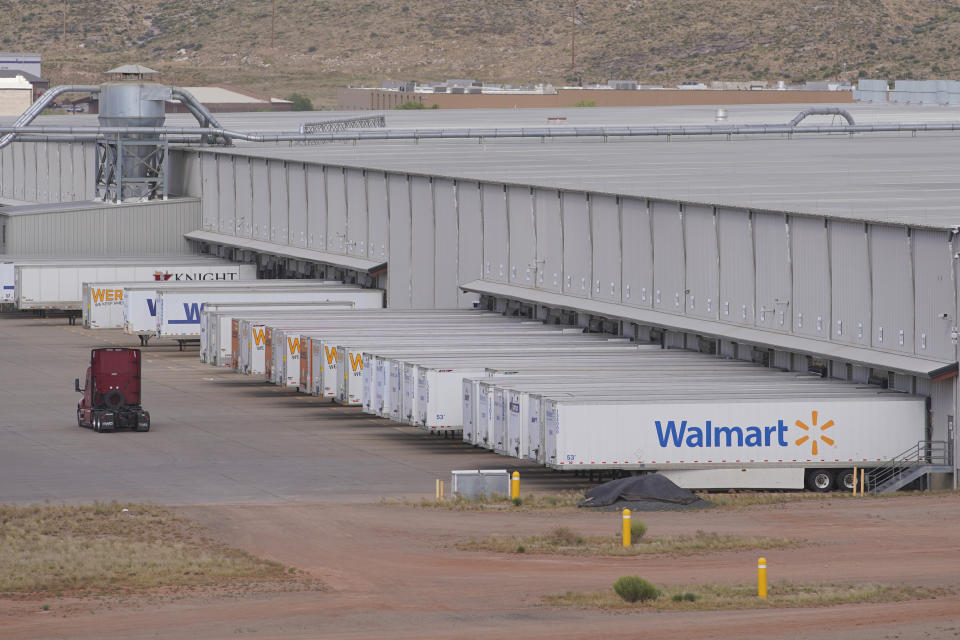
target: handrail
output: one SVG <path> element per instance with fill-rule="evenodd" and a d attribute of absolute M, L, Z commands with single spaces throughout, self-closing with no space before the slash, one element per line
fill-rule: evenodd
<path fill-rule="evenodd" d="M 950 448 L 947 441 L 921 440 L 915 445 L 897 455 L 886 464 L 873 470 L 869 474 L 867 484 L 870 492 L 875 493 L 882 487 L 894 480 L 902 478 L 908 470 L 921 465 L 945 465 L 950 464 Z"/>

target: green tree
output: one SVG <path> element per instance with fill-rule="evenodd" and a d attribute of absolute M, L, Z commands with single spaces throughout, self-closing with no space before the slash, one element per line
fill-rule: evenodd
<path fill-rule="evenodd" d="M 293 93 L 285 99 L 293 103 L 292 110 L 295 111 L 313 111 L 314 107 L 310 99 L 307 97 L 299 93 Z"/>

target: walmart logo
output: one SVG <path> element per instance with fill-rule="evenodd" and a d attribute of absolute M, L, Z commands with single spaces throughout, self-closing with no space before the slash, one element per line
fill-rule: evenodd
<path fill-rule="evenodd" d="M 690 425 L 686 420 L 654 421 L 660 447 L 710 448 L 715 447 L 788 447 L 795 434 L 790 434 L 791 428 L 782 418 L 775 423 L 761 426 L 717 426 L 710 420 L 705 420 L 703 426 Z M 818 455 L 818 441 L 833 447 L 835 440 L 821 433 L 836 425 L 832 419 L 822 425 L 818 423 L 818 411 L 811 411 L 811 426 L 799 419 L 793 424 L 804 433 L 795 438 L 793 444 L 801 447 L 810 441 L 812 455 Z"/>
<path fill-rule="evenodd" d="M 818 419 L 818 411 L 815 410 L 811 412 L 811 425 L 809 426 L 800 420 L 795 421 L 795 425 L 807 433 L 795 441 L 795 445 L 802 446 L 809 440 L 811 444 L 811 454 L 815 456 L 818 455 L 818 440 L 823 442 L 828 445 L 833 446 L 835 441 L 831 438 L 825 435 L 817 435 Z M 833 420 L 829 420 L 819 427 L 819 431 L 826 431 L 835 425 Z"/>

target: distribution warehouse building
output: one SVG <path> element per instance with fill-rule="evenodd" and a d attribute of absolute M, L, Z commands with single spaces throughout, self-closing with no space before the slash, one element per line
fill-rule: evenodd
<path fill-rule="evenodd" d="M 957 402 L 958 262 L 960 255 L 960 133 L 926 131 L 685 136 L 677 127 L 715 125 L 714 107 L 388 112 L 388 129 L 649 126 L 669 127 L 669 134 L 628 138 L 615 136 L 382 140 L 319 144 L 238 144 L 229 147 L 170 145 L 169 200 L 127 204 L 93 204 L 95 146 L 89 142 L 18 142 L 0 150 L 0 219 L 4 253 L 79 255 L 127 247 L 111 236 L 140 237 L 137 252 L 206 251 L 258 264 L 276 275 L 304 274 L 386 288 L 390 308 L 484 307 L 550 320 L 557 319 L 684 348 L 928 396 L 928 439 L 952 441 Z M 843 104 L 859 124 L 960 122 L 959 108 Z M 295 131 L 310 115 L 291 113 L 222 116 L 225 127 L 246 131 Z M 805 105 L 731 106 L 724 124 L 782 124 L 790 121 Z M 833 116 L 814 116 L 803 123 L 831 125 Z M 189 123 L 180 115 L 167 118 L 168 125 Z"/>

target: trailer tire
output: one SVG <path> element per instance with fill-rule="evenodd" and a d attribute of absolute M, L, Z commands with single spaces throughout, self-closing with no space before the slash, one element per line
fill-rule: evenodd
<path fill-rule="evenodd" d="M 101 421 L 100 416 L 95 414 L 92 418 L 92 427 L 95 432 L 101 433 Z"/>
<path fill-rule="evenodd" d="M 77 412 L 77 420 L 78 426 L 82 428 L 85 426 L 82 419 L 82 412 L 78 407 Z"/>
<path fill-rule="evenodd" d="M 844 469 L 837 472 L 835 485 L 836 484 L 837 488 L 841 490 L 852 491 L 856 485 L 857 479 L 854 473 L 853 469 Z"/>
<path fill-rule="evenodd" d="M 835 479 L 833 473 L 826 469 L 815 469 L 808 472 L 807 483 L 809 489 L 816 492 L 827 492 L 833 489 L 835 484 Z"/>
<path fill-rule="evenodd" d="M 110 408 L 115 410 L 125 405 L 125 398 L 122 392 L 118 389 L 114 389 L 105 394 L 104 399 L 104 403 Z"/>

